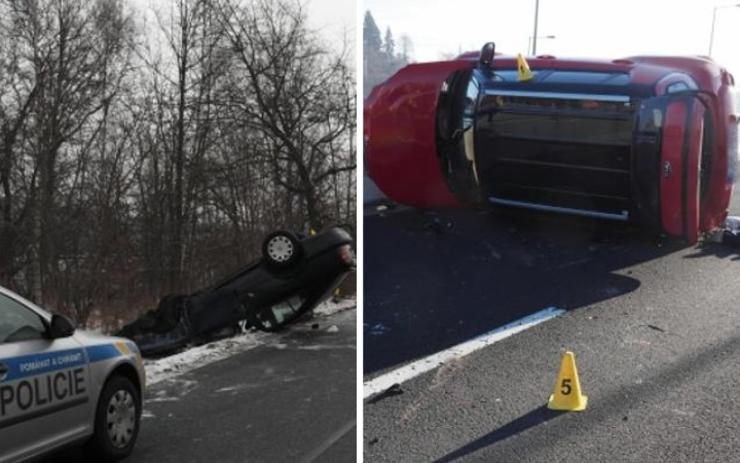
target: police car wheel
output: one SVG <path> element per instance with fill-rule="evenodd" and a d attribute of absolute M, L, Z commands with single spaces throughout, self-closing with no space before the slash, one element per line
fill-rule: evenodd
<path fill-rule="evenodd" d="M 92 450 L 100 458 L 105 461 L 116 461 L 129 455 L 133 449 L 138 434 L 141 414 L 141 402 L 138 390 L 130 380 L 123 376 L 114 376 L 108 380 L 99 400 L 96 415 L 94 436 L 91 441 Z"/>
<path fill-rule="evenodd" d="M 294 234 L 286 231 L 276 231 L 265 238 L 262 248 L 262 255 L 266 262 L 273 268 L 287 268 L 299 259 L 302 252 L 301 243 Z"/>

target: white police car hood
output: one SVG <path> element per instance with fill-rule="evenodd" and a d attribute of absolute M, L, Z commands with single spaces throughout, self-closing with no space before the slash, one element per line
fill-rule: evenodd
<path fill-rule="evenodd" d="M 132 341 L 124 338 L 106 335 L 98 332 L 79 329 L 75 331 L 74 336 L 79 342 L 86 346 L 100 344 L 105 344 L 126 343 L 136 345 Z"/>

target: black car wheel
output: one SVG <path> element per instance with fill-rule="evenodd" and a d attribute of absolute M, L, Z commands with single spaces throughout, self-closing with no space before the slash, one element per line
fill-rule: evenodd
<path fill-rule="evenodd" d="M 283 231 L 277 231 L 267 236 L 263 242 L 262 251 L 263 257 L 268 264 L 275 268 L 286 268 L 297 262 L 301 255 L 302 251 L 301 243 L 295 235 L 289 232 Z"/>
<path fill-rule="evenodd" d="M 90 442 L 90 449 L 101 461 L 112 462 L 126 457 L 131 453 L 135 444 L 139 429 L 141 413 L 141 406 L 140 393 L 132 381 L 123 376 L 117 375 L 110 378 L 106 384 L 99 400 L 96 412 L 94 434 Z"/>

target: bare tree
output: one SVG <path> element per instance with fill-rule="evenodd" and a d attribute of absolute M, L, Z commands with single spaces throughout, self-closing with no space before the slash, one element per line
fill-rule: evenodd
<path fill-rule="evenodd" d="M 84 324 L 104 320 L 110 326 L 155 302 L 165 292 L 191 291 L 258 256 L 262 236 L 277 227 L 306 232 L 334 223 L 354 224 L 354 77 L 346 62 L 346 53 L 329 51 L 308 27 L 300 4 L 281 0 L 263 0 L 253 3 L 230 0 L 168 0 L 157 5 L 155 28 L 138 21 L 133 5 L 122 0 L 0 0 L 0 281 L 39 302 L 66 312 Z"/>
<path fill-rule="evenodd" d="M 9 64 L 15 107 L 9 118 L 6 110 L 3 125 L 3 167 L 0 179 L 4 184 L 5 203 L 4 218 L 6 243 L 14 244 L 13 233 L 19 228 L 30 231 L 30 276 L 33 298 L 43 303 L 43 279 L 51 273 L 51 267 L 57 256 L 52 243 L 59 234 L 54 213 L 63 170 L 78 161 L 66 156 L 77 150 L 62 149 L 67 142 L 87 151 L 101 123 L 89 124 L 96 118 L 100 119 L 104 108 L 116 94 L 115 82 L 124 74 L 121 68 L 111 64 L 124 53 L 127 24 L 119 4 L 111 0 L 92 3 L 77 1 L 6 1 L 2 5 L 7 22 L 3 24 L 2 33 L 10 38 L 11 50 L 3 50 L 3 61 Z M 22 182 L 26 190 L 25 204 L 17 219 L 13 219 L 12 203 L 18 199 L 11 186 L 13 169 L 18 166 L 23 170 Z M 19 141 L 20 129 L 25 129 L 25 139 Z"/>
<path fill-rule="evenodd" d="M 0 226 L 0 279 L 11 282 L 23 265 L 19 262 L 29 244 L 27 239 L 28 195 L 23 192 L 23 182 L 18 173 L 23 163 L 21 145 L 24 141 L 30 113 L 38 92 L 38 88 L 29 69 L 28 49 L 18 45 L 26 33 L 24 25 L 19 19 L 20 13 L 16 2 L 0 3 L 0 181 L 2 200 L 0 215 L 2 222 Z"/>
<path fill-rule="evenodd" d="M 323 212 L 326 208 L 326 188 L 337 173 L 355 171 L 354 159 L 333 157 L 333 146 L 350 133 L 354 124 L 354 85 L 352 75 L 342 54 L 334 55 L 321 46 L 314 32 L 306 26 L 306 17 L 299 3 L 283 0 L 261 0 L 249 5 L 226 2 L 219 3 L 220 17 L 235 54 L 235 69 L 237 78 L 232 80 L 230 88 L 230 101 L 241 110 L 243 122 L 261 132 L 265 136 L 266 151 L 275 181 L 284 189 L 300 198 L 306 211 L 308 226 L 318 230 L 330 220 Z"/>

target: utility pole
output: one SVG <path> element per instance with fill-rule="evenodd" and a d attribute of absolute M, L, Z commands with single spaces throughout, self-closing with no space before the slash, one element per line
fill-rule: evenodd
<path fill-rule="evenodd" d="M 532 45 L 532 56 L 536 56 L 537 39 L 538 31 L 538 18 L 539 4 L 539 0 L 535 0 L 535 8 L 534 25 L 534 29 Z"/>
<path fill-rule="evenodd" d="M 528 45 L 527 50 L 528 56 L 530 56 L 534 55 L 534 52 L 531 52 L 532 46 L 533 37 L 530 36 L 528 39 Z M 557 37 L 554 35 L 548 35 L 546 36 L 541 36 L 538 38 L 543 39 L 554 39 Z"/>
<path fill-rule="evenodd" d="M 710 38 L 708 56 L 711 57 L 713 45 L 713 41 L 715 29 L 716 19 L 717 8 L 716 5 L 713 9 L 712 23 L 711 27 Z"/>
<path fill-rule="evenodd" d="M 713 9 L 712 23 L 711 28 L 709 46 L 708 56 L 711 57 L 712 53 L 714 37 L 717 11 L 718 9 L 727 8 L 735 8 L 740 7 L 740 4 L 736 4 L 732 5 L 716 6 Z"/>

